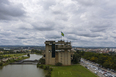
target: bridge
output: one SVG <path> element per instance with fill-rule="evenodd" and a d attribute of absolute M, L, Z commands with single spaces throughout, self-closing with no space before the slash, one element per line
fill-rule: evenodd
<path fill-rule="evenodd" d="M 22 60 L 17 62 L 11 63 L 9 64 L 37 64 L 38 62 L 38 60 Z"/>

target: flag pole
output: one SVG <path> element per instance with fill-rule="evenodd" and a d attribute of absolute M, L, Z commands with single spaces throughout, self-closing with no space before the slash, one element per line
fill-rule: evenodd
<path fill-rule="evenodd" d="M 61 42 L 62 40 L 62 30 L 61 32 Z"/>
<path fill-rule="evenodd" d="M 61 35 L 61 37 L 62 37 L 62 36 Z"/>

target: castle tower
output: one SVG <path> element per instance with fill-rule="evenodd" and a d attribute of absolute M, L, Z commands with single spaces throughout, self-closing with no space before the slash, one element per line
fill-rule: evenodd
<path fill-rule="evenodd" d="M 54 65 L 59 62 L 63 64 L 64 65 L 71 65 L 71 60 L 72 58 L 71 53 L 72 55 L 71 51 L 72 45 L 71 47 L 71 42 L 66 42 L 61 40 L 61 41 L 56 42 L 54 41 L 46 41 L 45 44 L 46 45 L 45 48 L 45 52 L 43 56 L 43 57 L 45 60 L 45 64 L 48 65 Z"/>

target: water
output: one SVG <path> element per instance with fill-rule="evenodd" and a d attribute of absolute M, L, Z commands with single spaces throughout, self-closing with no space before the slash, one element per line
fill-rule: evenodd
<path fill-rule="evenodd" d="M 36 67 L 38 66 L 34 65 L 6 65 L 8 66 L 4 66 L 1 70 L 0 68 L 0 77 L 45 77 L 45 71 L 42 69 Z M 41 55 L 31 54 L 29 59 L 25 59 L 28 60 L 33 60 L 37 59 L 37 60 L 41 58 L 42 56 Z"/>

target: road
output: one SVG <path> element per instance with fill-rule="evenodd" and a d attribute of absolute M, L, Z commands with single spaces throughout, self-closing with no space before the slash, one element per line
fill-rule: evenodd
<path fill-rule="evenodd" d="M 100 70 L 98 70 L 93 67 L 90 66 L 93 65 L 97 67 L 98 67 L 97 65 L 86 60 L 82 58 L 80 59 L 83 60 L 79 63 L 83 66 L 88 68 L 86 69 L 88 69 L 92 72 L 95 73 L 100 77 L 107 77 L 102 74 L 103 73 L 97 72 Z M 110 71 L 106 69 L 99 67 L 100 69 L 104 70 L 108 72 L 112 72 L 110 73 L 116 75 L 116 73 Z"/>

